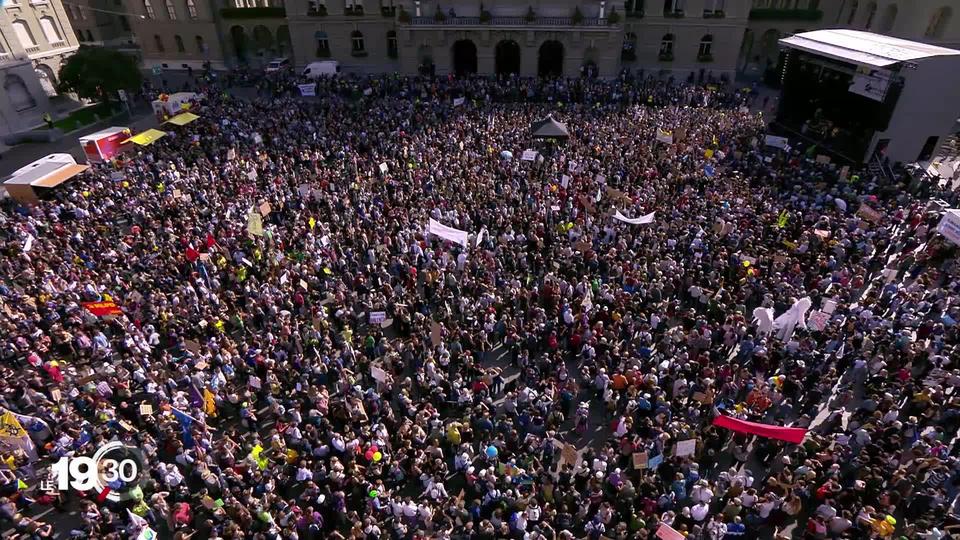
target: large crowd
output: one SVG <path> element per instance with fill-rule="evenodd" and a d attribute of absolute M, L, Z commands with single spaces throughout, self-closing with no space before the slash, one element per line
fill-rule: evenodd
<path fill-rule="evenodd" d="M 960 520 L 960 448 L 953 443 L 960 423 L 960 284 L 956 248 L 935 231 L 941 205 L 956 203 L 958 194 L 927 185 L 921 197 L 910 180 L 832 164 L 801 143 L 786 149 L 765 145 L 766 123 L 754 93 L 730 86 L 625 75 L 615 79 L 340 77 L 318 80 L 315 98 L 300 98 L 293 83 L 265 85 L 256 100 L 239 99 L 212 83 L 191 108 L 202 118 L 74 179 L 33 208 L 4 201 L 0 215 L 0 407 L 43 420 L 51 428 L 34 461 L 22 451 L 0 456 L 17 478 L 2 489 L 0 519 L 18 537 L 146 538 L 145 530 L 172 539 L 653 539 L 663 523 L 690 540 L 769 538 L 949 538 Z M 50 463 L 64 456 L 87 456 L 112 439 L 141 449 L 147 468 L 125 502 L 100 501 L 96 492 L 41 491 Z M 809 430 L 800 445 L 712 425 L 719 416 Z M 533 140 L 529 127 L 549 114 L 568 127 L 566 141 Z M 471 233 L 463 245 L 428 232 L 429 220 Z M 96 317 L 82 303 L 113 301 L 124 314 Z M 615 218 L 617 211 L 630 219 L 654 213 L 653 223 L 633 224 Z"/>

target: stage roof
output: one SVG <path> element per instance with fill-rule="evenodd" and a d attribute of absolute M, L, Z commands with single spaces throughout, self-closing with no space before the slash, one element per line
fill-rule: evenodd
<path fill-rule="evenodd" d="M 881 67 L 886 67 L 902 62 L 916 61 L 926 58 L 938 56 L 960 55 L 960 51 L 868 32 L 842 29 L 828 29 L 801 33 L 779 40 L 782 45 L 852 63 Z"/>

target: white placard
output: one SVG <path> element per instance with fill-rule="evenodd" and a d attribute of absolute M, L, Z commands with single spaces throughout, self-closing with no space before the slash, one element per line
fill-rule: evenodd
<path fill-rule="evenodd" d="M 384 162 L 379 164 L 379 170 L 384 174 L 388 172 L 388 166 L 386 162 Z"/>
<path fill-rule="evenodd" d="M 687 439 L 689 440 L 679 441 L 677 444 L 675 452 L 675 457 L 681 457 L 694 454 L 696 450 L 696 439 Z"/>
<path fill-rule="evenodd" d="M 765 135 L 765 146 L 771 146 L 786 150 L 788 143 L 788 139 L 784 137 L 775 136 L 771 135 Z"/>
<path fill-rule="evenodd" d="M 455 106 L 459 106 L 464 104 L 466 98 L 460 97 L 459 98 L 455 98 L 453 101 L 453 105 Z"/>
<path fill-rule="evenodd" d="M 368 320 L 370 325 L 379 324 L 386 319 L 386 311 L 375 311 L 369 313 L 369 318 Z"/>
<path fill-rule="evenodd" d="M 956 245 L 960 245 L 960 209 L 947 209 L 944 214 L 943 217 L 937 227 L 937 231 Z"/>
<path fill-rule="evenodd" d="M 570 176 L 566 175 L 562 175 L 561 181 L 561 185 L 564 189 L 568 188 L 570 179 Z"/>
<path fill-rule="evenodd" d="M 527 149 L 523 152 L 521 160 L 526 161 L 535 161 L 537 156 L 537 152 L 531 149 Z"/>
<path fill-rule="evenodd" d="M 307 97 L 312 96 L 316 96 L 316 86 L 313 82 L 309 84 L 302 84 L 298 85 L 299 90 L 302 96 Z"/>

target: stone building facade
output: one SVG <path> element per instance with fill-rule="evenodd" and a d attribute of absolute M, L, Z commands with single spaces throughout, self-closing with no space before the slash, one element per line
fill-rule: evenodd
<path fill-rule="evenodd" d="M 57 95 L 57 76 L 62 62 L 78 48 L 78 42 L 62 3 L 58 0 L 6 0 L 0 7 L 0 86 L 0 135 L 27 129 L 41 122 L 42 114 L 50 111 L 49 98 Z"/>
<path fill-rule="evenodd" d="M 595 70 L 600 76 L 613 76 L 623 69 L 670 73 L 680 76 L 695 74 L 760 76 L 775 68 L 779 52 L 778 39 L 797 32 L 830 27 L 852 27 L 949 46 L 960 44 L 960 27 L 947 0 L 524 0 L 173 0 L 123 0 L 130 11 L 146 18 L 132 18 L 146 66 L 170 69 L 198 68 L 207 60 L 215 68 L 243 65 L 258 67 L 277 57 L 288 57 L 298 69 L 317 60 L 336 60 L 346 72 L 515 73 L 526 76 L 542 74 L 578 75 L 583 70 Z"/>

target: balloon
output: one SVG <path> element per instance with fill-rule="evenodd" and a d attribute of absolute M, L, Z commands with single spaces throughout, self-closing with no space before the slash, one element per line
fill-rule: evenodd
<path fill-rule="evenodd" d="M 379 462 L 382 458 L 383 456 L 381 452 L 378 451 L 373 454 L 373 461 L 375 462 Z"/>
<path fill-rule="evenodd" d="M 376 498 L 379 494 L 379 493 L 376 489 L 369 491 L 369 497 L 372 498 Z"/>
<path fill-rule="evenodd" d="M 889 515 L 887 515 L 885 519 L 890 525 L 896 525 L 897 521 L 896 520 L 893 516 Z"/>
<path fill-rule="evenodd" d="M 376 444 L 372 444 L 369 449 L 371 451 L 375 453 L 379 451 L 379 449 L 377 445 Z"/>
<path fill-rule="evenodd" d="M 497 456 L 498 454 L 498 450 L 495 446 L 491 445 L 486 450 L 486 454 L 489 458 L 493 458 Z"/>
<path fill-rule="evenodd" d="M 368 461 L 373 459 L 374 455 L 374 452 L 368 450 L 365 454 L 365 457 Z"/>
<path fill-rule="evenodd" d="M 751 263 L 748 260 L 744 260 L 742 264 L 743 264 L 744 267 L 749 268 Z"/>

